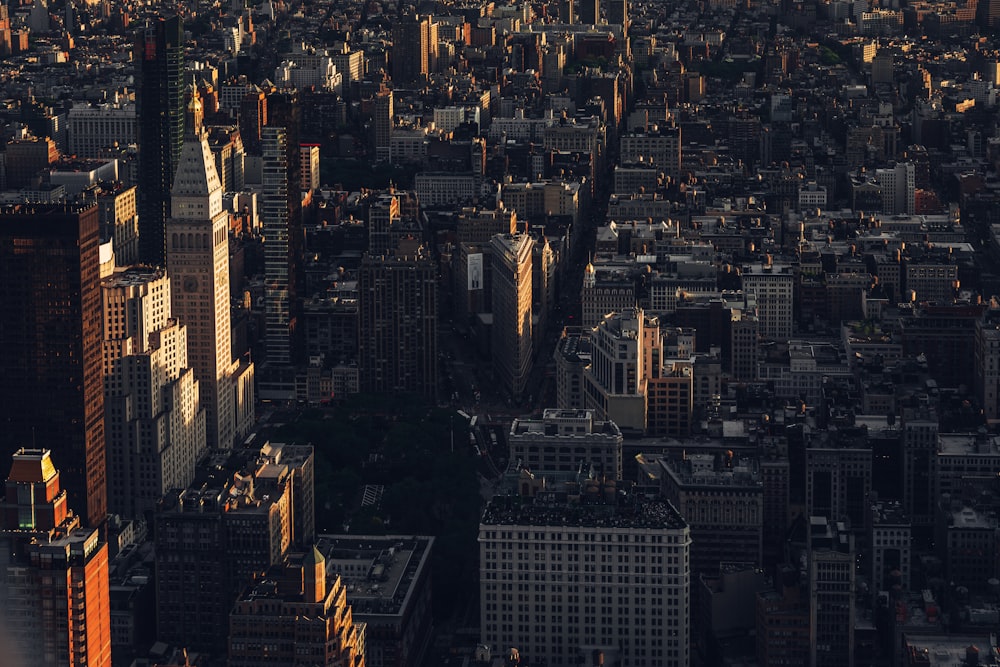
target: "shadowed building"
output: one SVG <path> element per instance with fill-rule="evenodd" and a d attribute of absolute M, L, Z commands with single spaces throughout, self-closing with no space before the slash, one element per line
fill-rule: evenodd
<path fill-rule="evenodd" d="M 184 52 L 183 23 L 178 16 L 156 18 L 146 23 L 136 34 L 134 60 L 136 64 L 136 88 L 139 148 L 139 246 L 140 262 L 162 266 L 166 261 L 165 222 L 171 216 L 170 195 L 183 141 L 184 131 Z"/>
<path fill-rule="evenodd" d="M 438 309 L 436 267 L 422 247 L 413 242 L 402 242 L 400 249 L 385 255 L 365 255 L 359 274 L 359 326 L 358 330 L 360 387 L 365 392 L 413 392 L 432 398 L 437 388 L 437 313 Z"/>
<path fill-rule="evenodd" d="M 103 524 L 107 514 L 105 466 L 104 397 L 102 383 L 102 332 L 99 271 L 99 219 L 97 207 L 18 207 L 0 210 L 0 448 L 6 457 L 24 445 L 51 449 L 59 459 L 70 504 L 78 508 L 89 526 Z"/>
<path fill-rule="evenodd" d="M 237 601 L 230 615 L 229 650 L 228 667 L 257 667 L 305 664 L 326 667 L 365 667 L 365 624 L 352 620 L 352 609 L 346 598 L 347 591 L 339 576 L 328 576 L 326 559 L 314 546 L 304 554 L 290 554 L 281 565 L 271 568 L 265 576 L 248 587 Z M 267 626 L 266 636 L 262 636 L 261 626 Z"/>

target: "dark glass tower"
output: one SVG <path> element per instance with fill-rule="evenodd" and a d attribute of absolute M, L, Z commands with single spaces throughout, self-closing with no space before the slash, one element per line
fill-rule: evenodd
<path fill-rule="evenodd" d="M 70 505 L 83 515 L 90 526 L 102 524 L 106 517 L 106 494 L 102 344 L 102 311 L 99 268 L 99 213 L 96 205 L 81 209 L 59 206 L 20 207 L 0 210 L 0 460 L 6 460 L 21 447 L 50 449 L 58 459 Z"/>
<path fill-rule="evenodd" d="M 148 21 L 136 34 L 135 50 L 139 153 L 138 197 L 139 221 L 139 258 L 142 263 L 165 266 L 165 221 L 170 215 L 170 193 L 183 142 L 185 105 L 183 80 L 184 68 L 183 25 L 178 16 Z"/>

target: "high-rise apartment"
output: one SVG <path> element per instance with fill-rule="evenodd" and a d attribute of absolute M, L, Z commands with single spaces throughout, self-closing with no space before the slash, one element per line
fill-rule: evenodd
<path fill-rule="evenodd" d="M 5 501 L 0 506 L 0 641 L 3 648 L 3 663 L 46 667 L 111 667 L 111 640 L 107 544 L 100 540 L 98 530 L 80 527 L 80 518 L 69 510 L 66 491 L 60 487 L 60 476 L 47 449 L 21 449 L 14 454 L 6 485 Z"/>
<path fill-rule="evenodd" d="M 137 31 L 134 58 L 135 62 L 139 149 L 139 219 L 140 231 L 139 246 L 140 262 L 162 266 L 166 261 L 165 223 L 171 215 L 171 191 L 184 137 L 184 54 L 183 23 L 177 15 L 166 18 L 161 17 L 149 21 Z"/>
<path fill-rule="evenodd" d="M 437 389 L 437 315 L 438 309 L 436 267 L 423 248 L 415 243 L 405 243 L 394 252 L 383 255 L 366 254 L 359 273 L 358 297 L 359 301 L 359 376 L 362 391 L 379 392 L 413 392 L 433 398 Z"/>
<path fill-rule="evenodd" d="M 374 95 L 374 115 L 373 120 L 375 155 L 377 161 L 389 161 L 391 157 L 391 139 L 394 121 L 394 112 L 393 91 L 384 85 Z"/>
<path fill-rule="evenodd" d="M 262 221 L 264 238 L 265 308 L 265 330 L 266 358 L 269 365 L 286 366 L 295 360 L 295 336 L 298 306 L 296 300 L 302 250 L 301 205 L 301 149 L 299 139 L 299 105 L 296 93 L 273 93 L 267 96 L 267 122 L 262 131 L 263 172 Z"/>
<path fill-rule="evenodd" d="M 395 85 L 407 85 L 417 83 L 425 79 L 431 70 L 432 50 L 436 60 L 436 24 L 432 24 L 431 18 L 426 16 L 417 16 L 411 14 L 400 18 L 392 27 L 392 79 Z"/>
<path fill-rule="evenodd" d="M 192 90 L 183 149 L 171 195 L 172 215 L 167 224 L 168 243 L 167 263 L 171 284 L 172 313 L 188 330 L 189 362 L 199 383 L 201 406 L 205 409 L 207 445 L 211 448 L 230 448 L 235 437 L 247 431 L 248 412 L 240 407 L 247 399 L 242 378 L 253 372 L 251 366 L 234 362 L 231 341 L 228 226 L 228 215 L 223 208 L 221 185 L 205 131 L 201 125 L 202 109 L 197 92 Z"/>
<path fill-rule="evenodd" d="M 70 504 L 83 509 L 84 520 L 93 527 L 102 524 L 106 517 L 105 439 L 101 349 L 102 335 L 99 266 L 99 219 L 97 207 L 19 207 L 0 210 L 0 426 L 0 446 L 6 457 L 24 445 L 52 450 L 59 459 Z"/>
<path fill-rule="evenodd" d="M 636 667 L 685 666 L 689 664 L 690 573 L 689 564 L 690 535 L 686 521 L 670 503 L 637 494 L 612 481 L 603 485 L 594 479 L 550 480 L 521 470 L 515 493 L 497 496 L 487 505 L 479 526 L 481 607 L 480 612 L 481 643 L 491 646 L 515 647 L 551 667 L 571 667 L 601 652 L 608 664 L 632 665 Z"/>
<path fill-rule="evenodd" d="M 518 399 L 526 390 L 533 352 L 531 311 L 532 301 L 532 256 L 534 241 L 528 234 L 498 234 L 490 240 L 493 321 L 492 332 L 492 355 L 494 371 L 500 386 Z"/>
<path fill-rule="evenodd" d="M 131 518 L 141 518 L 152 509 L 168 489 L 186 487 L 193 479 L 196 461 L 205 451 L 205 415 L 200 406 L 199 385 L 188 363 L 187 326 L 172 317 L 170 281 L 163 269 L 154 267 L 135 267 L 119 271 L 103 281 L 105 428 L 107 436 L 108 499 L 110 511 Z"/>

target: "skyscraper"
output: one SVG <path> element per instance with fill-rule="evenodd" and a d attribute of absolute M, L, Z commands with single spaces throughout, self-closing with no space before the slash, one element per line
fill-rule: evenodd
<path fill-rule="evenodd" d="M 288 212 L 286 195 L 288 188 L 286 163 L 288 139 L 284 127 L 265 127 L 262 132 L 263 164 L 263 216 L 265 279 L 265 330 L 266 358 L 269 365 L 289 365 L 291 357 L 290 338 L 288 328 L 289 312 L 288 265 Z"/>
<path fill-rule="evenodd" d="M 359 373 L 362 392 L 414 392 L 433 398 L 437 387 L 437 295 L 436 268 L 422 247 L 405 241 L 398 250 L 382 255 L 366 254 L 359 275 Z"/>
<path fill-rule="evenodd" d="M 401 18 L 392 26 L 392 79 L 395 85 L 407 85 L 419 82 L 427 77 L 431 70 L 432 50 L 436 51 L 436 39 L 432 42 L 432 23 L 430 18 L 410 14 Z M 436 28 L 433 32 L 436 37 Z"/>
<path fill-rule="evenodd" d="M 162 266 L 166 260 L 165 224 L 171 213 L 170 195 L 184 137 L 184 90 L 183 83 L 184 65 L 183 24 L 178 16 L 148 21 L 136 34 L 134 60 L 135 64 L 139 147 L 139 246 L 140 262 Z"/>
<path fill-rule="evenodd" d="M 502 387 L 518 399 L 525 390 L 531 365 L 532 349 L 532 328 L 531 315 L 532 293 L 532 252 L 534 240 L 526 234 L 501 234 L 493 237 L 490 242 L 493 317 L 492 340 L 492 354 L 494 371 Z"/>
<path fill-rule="evenodd" d="M 593 25 L 598 23 L 600 16 L 600 0 L 585 0 L 579 4 L 579 23 L 586 25 Z"/>
<path fill-rule="evenodd" d="M 609 24 L 622 26 L 623 34 L 627 34 L 628 22 L 628 0 L 608 0 L 607 9 L 607 18 Z"/>
<path fill-rule="evenodd" d="M 391 157 L 391 138 L 393 129 L 394 113 L 393 91 L 383 85 L 374 97 L 374 116 L 373 120 L 375 155 L 377 161 L 389 161 Z"/>
<path fill-rule="evenodd" d="M 136 267 L 117 272 L 102 283 L 104 323 L 104 376 L 108 465 L 108 494 L 110 511 L 131 518 L 140 518 L 154 509 L 158 500 L 171 488 L 184 488 L 193 480 L 195 465 L 205 449 L 205 415 L 200 406 L 199 385 L 188 363 L 187 326 L 171 317 L 171 282 L 162 268 Z"/>
<path fill-rule="evenodd" d="M 273 93 L 267 97 L 267 124 L 262 131 L 263 174 L 262 218 L 264 237 L 265 306 L 265 337 L 268 365 L 289 365 L 296 357 L 297 292 L 298 276 L 302 251 L 300 146 L 299 137 L 299 105 L 296 93 Z"/>
<path fill-rule="evenodd" d="M 0 211 L 0 450 L 7 457 L 22 446 L 42 447 L 52 450 L 60 460 L 70 504 L 82 509 L 87 525 L 96 526 L 104 522 L 106 513 L 104 406 L 102 385 L 100 280 L 99 275 L 99 219 L 97 207 L 21 206 Z"/>
<path fill-rule="evenodd" d="M 78 517 L 68 508 L 66 492 L 60 487 L 60 476 L 47 449 L 20 449 L 14 454 L 6 485 L 5 501 L 0 506 L 0 641 L 3 648 L 2 662 L 46 667 L 111 667 L 111 640 L 107 544 L 100 540 L 97 528 L 82 528 Z"/>
<path fill-rule="evenodd" d="M 231 342 L 228 231 L 228 217 L 222 205 L 222 189 L 211 150 L 201 123 L 202 109 L 197 92 L 192 89 L 183 149 L 171 195 L 171 216 L 166 225 L 168 236 L 167 263 L 171 284 L 172 314 L 188 327 L 189 360 L 200 386 L 201 405 L 205 409 L 207 445 L 211 448 L 230 448 L 237 434 L 245 430 L 238 420 L 237 395 L 239 365 L 234 363 Z"/>

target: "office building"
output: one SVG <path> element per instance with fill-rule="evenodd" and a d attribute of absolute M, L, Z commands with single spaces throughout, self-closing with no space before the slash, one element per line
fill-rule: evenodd
<path fill-rule="evenodd" d="M 398 230 L 401 225 L 401 217 L 400 196 L 394 193 L 380 194 L 369 204 L 368 215 L 368 251 L 370 255 L 377 256 L 385 255 L 395 248 L 393 243 L 394 229 Z"/>
<path fill-rule="evenodd" d="M 958 500 L 948 504 L 944 503 L 936 519 L 935 532 L 935 543 L 937 555 L 945 565 L 944 575 L 949 582 L 972 589 L 982 588 L 984 582 L 996 577 L 998 573 L 997 555 L 998 551 L 998 519 L 992 512 L 962 505 Z"/>
<path fill-rule="evenodd" d="M 67 112 L 68 153 L 81 158 L 95 159 L 106 155 L 107 151 L 128 146 L 137 143 L 137 107 L 131 103 L 94 105 L 77 103 Z"/>
<path fill-rule="evenodd" d="M 783 577 L 779 590 L 761 593 L 757 597 L 756 649 L 757 664 L 763 667 L 786 665 L 809 665 L 810 645 L 809 603 L 806 592 L 799 582 L 799 572 L 795 570 L 781 573 Z"/>
<path fill-rule="evenodd" d="M 600 0 L 582 0 L 579 5 L 578 11 L 579 23 L 586 25 L 594 25 L 598 23 L 600 18 Z"/>
<path fill-rule="evenodd" d="M 789 520 L 790 490 L 790 464 L 786 454 L 782 455 L 770 447 L 760 461 L 760 476 L 762 487 L 762 564 L 766 571 L 773 571 L 773 567 L 784 559 L 784 543 Z"/>
<path fill-rule="evenodd" d="M 303 663 L 326 667 L 365 667 L 365 624 L 356 622 L 352 619 L 352 605 L 347 602 L 347 591 L 340 577 L 328 575 L 326 558 L 313 546 L 304 553 L 289 554 L 280 565 L 272 567 L 263 578 L 250 584 L 237 601 L 230 615 L 228 662 L 229 667 L 262 667 L 268 665 L 282 666 Z M 261 627 L 268 628 L 262 637 Z"/>
<path fill-rule="evenodd" d="M 437 388 L 437 315 L 438 309 L 436 267 L 422 246 L 413 241 L 386 255 L 365 255 L 359 274 L 358 298 L 359 312 L 358 336 L 359 350 L 359 377 L 362 391 L 382 393 L 393 392 L 413 392 L 428 397 L 435 396 Z"/>
<path fill-rule="evenodd" d="M 608 0 L 606 11 L 608 24 L 619 25 L 622 27 L 623 36 L 628 34 L 628 25 L 629 21 L 628 14 L 628 10 L 629 0 Z"/>
<path fill-rule="evenodd" d="M 724 453 L 717 456 L 712 454 L 690 454 L 682 460 L 672 460 L 664 457 L 659 460 L 661 491 L 663 497 L 674 505 L 689 524 L 691 537 L 690 568 L 694 575 L 717 575 L 721 563 L 742 563 L 759 567 L 762 551 L 763 488 L 758 465 L 755 460 L 726 461 Z"/>
<path fill-rule="evenodd" d="M 266 127 L 262 130 L 263 164 L 263 205 L 262 216 L 264 239 L 265 271 L 265 345 L 267 363 L 275 365 L 288 365 L 291 360 L 291 344 L 289 327 L 290 299 L 288 285 L 288 238 L 289 234 L 287 200 L 287 137 L 284 127 Z"/>
<path fill-rule="evenodd" d="M 990 421 L 1000 420 L 1000 309 L 989 308 L 976 323 L 975 364 L 975 379 L 974 384 L 977 398 L 983 409 L 983 415 Z"/>
<path fill-rule="evenodd" d="M 303 144 L 300 148 L 300 179 L 303 191 L 310 190 L 317 190 L 320 186 L 320 144 Z"/>
<path fill-rule="evenodd" d="M 493 321 L 491 338 L 493 367 L 497 382 L 515 398 L 520 398 L 526 390 L 533 352 L 531 311 L 532 301 L 532 254 L 534 241 L 528 234 L 499 234 L 491 239 L 490 248 Z"/>
<path fill-rule="evenodd" d="M 6 143 L 5 151 L 6 188 L 11 190 L 32 189 L 40 182 L 40 174 L 58 161 L 59 153 L 54 141 L 48 137 L 36 137 L 28 135 L 22 128 L 23 135 Z"/>
<path fill-rule="evenodd" d="M 636 307 L 637 302 L 634 278 L 623 271 L 599 271 L 589 262 L 584 270 L 581 292 L 582 319 L 581 324 L 584 330 L 589 330 L 598 325 L 607 315 L 629 311 Z"/>
<path fill-rule="evenodd" d="M 908 419 L 904 421 L 902 442 L 903 458 L 903 510 L 910 519 L 914 527 L 928 527 L 933 525 L 936 509 L 934 466 L 938 447 L 938 423 L 935 419 Z"/>
<path fill-rule="evenodd" d="M 673 179 L 680 178 L 682 154 L 682 131 L 680 126 L 652 126 L 640 132 L 633 132 L 621 137 L 621 164 L 653 166 Z M 624 4 L 623 0 L 614 0 L 611 5 Z"/>
<path fill-rule="evenodd" d="M 935 501 L 939 501 L 945 493 L 954 500 L 974 501 L 976 494 L 988 494 L 992 492 L 1000 465 L 1000 438 L 981 430 L 976 433 L 948 434 L 938 434 L 936 456 L 933 462 L 934 494 Z"/>
<path fill-rule="evenodd" d="M 116 265 L 128 266 L 138 262 L 138 225 L 137 190 L 135 186 L 127 187 L 116 184 L 102 187 L 97 197 L 100 221 L 100 236 L 102 241 L 112 241 Z"/>
<path fill-rule="evenodd" d="M 199 386 L 188 363 L 187 326 L 171 317 L 171 282 L 162 268 L 136 267 L 119 271 L 102 282 L 105 415 L 109 511 L 130 518 L 144 518 L 170 488 L 186 488 L 193 480 L 196 463 L 206 448 L 205 415 L 200 405 Z"/>
<path fill-rule="evenodd" d="M 0 507 L 0 601 L 0 643 L 3 647 L 3 663 L 44 667 L 111 667 L 111 641 L 107 544 L 100 539 L 97 528 L 81 528 L 80 518 L 71 512 L 49 449 L 20 449 L 13 455 L 11 468 L 6 480 L 5 500 Z"/>
<path fill-rule="evenodd" d="M 99 268 L 99 219 L 97 207 L 38 207 L 20 206 L 0 211 L 0 341 L 0 439 L 5 457 L 24 446 L 50 449 L 59 460 L 70 505 L 78 508 L 87 526 L 102 525 L 107 515 L 106 495 L 104 410 L 101 350 L 102 331 Z"/>
<path fill-rule="evenodd" d="M 563 332 L 554 352 L 556 380 L 556 407 L 562 409 L 583 409 L 585 403 L 584 390 L 584 372 L 591 360 L 591 342 L 589 337 L 582 334 L 579 330 L 567 327 Z"/>
<path fill-rule="evenodd" d="M 806 450 L 806 499 L 808 516 L 824 516 L 831 522 L 847 520 L 853 531 L 860 531 L 867 526 L 870 509 L 872 481 L 872 449 L 865 447 L 834 447 L 809 446 Z"/>
<path fill-rule="evenodd" d="M 752 297 L 756 305 L 759 336 L 770 340 L 787 341 L 792 335 L 795 274 L 791 266 L 773 265 L 769 259 L 763 264 L 746 266 L 742 269 L 743 290 L 748 298 Z"/>
<path fill-rule="evenodd" d="M 392 70 L 392 79 L 395 86 L 406 86 L 422 82 L 429 74 L 436 59 L 437 45 L 437 27 L 429 16 L 419 16 L 410 14 L 400 17 L 392 26 L 392 48 L 391 52 Z"/>
<path fill-rule="evenodd" d="M 647 315 L 640 309 L 634 308 L 621 313 L 607 316 L 592 331 L 592 362 L 584 372 L 584 406 L 595 411 L 596 418 L 614 421 L 623 431 L 641 434 L 646 430 L 646 379 L 658 373 L 662 347 L 660 340 L 658 319 Z"/>
<path fill-rule="evenodd" d="M 689 565 L 690 534 L 685 520 L 670 503 L 631 492 L 624 485 L 576 476 L 562 480 L 548 479 L 523 470 L 508 481 L 517 488 L 488 502 L 479 526 L 480 564 L 480 642 L 488 646 L 514 647 L 551 667 L 569 667 L 595 652 L 620 656 L 621 663 L 640 667 L 689 665 L 690 580 Z"/>
<path fill-rule="evenodd" d="M 433 629 L 430 561 L 435 539 L 429 536 L 367 535 L 321 535 L 317 541 L 317 550 L 326 557 L 328 577 L 338 576 L 350 592 L 349 599 L 355 623 L 365 625 L 366 632 L 364 652 L 366 667 L 420 667 L 430 647 Z"/>
<path fill-rule="evenodd" d="M 167 224 L 168 241 L 167 266 L 171 284 L 172 313 L 188 330 L 188 355 L 200 388 L 200 402 L 205 411 L 207 444 L 209 448 L 230 448 L 235 438 L 245 434 L 252 425 L 252 364 L 234 361 L 232 352 L 230 300 L 228 214 L 223 208 L 221 184 L 202 123 L 202 106 L 197 92 L 192 89 L 183 149 L 171 195 L 172 215 Z"/>
<path fill-rule="evenodd" d="M 897 502 L 882 501 L 872 505 L 869 541 L 871 552 L 870 588 L 874 596 L 884 591 L 890 591 L 897 584 L 903 592 L 910 590 L 911 564 L 911 529 L 909 520 L 902 511 L 901 505 Z"/>
<path fill-rule="evenodd" d="M 847 532 L 843 524 L 830 522 L 824 517 L 810 517 L 807 556 L 809 591 L 810 653 L 809 667 L 852 667 L 855 663 L 855 552 L 853 539 Z"/>
<path fill-rule="evenodd" d="M 167 18 L 159 17 L 146 22 L 136 33 L 134 60 L 136 64 L 136 98 L 139 150 L 139 258 L 142 263 L 163 266 L 166 262 L 166 221 L 171 215 L 171 192 L 184 138 L 185 105 L 183 80 L 184 68 L 184 48 L 183 23 L 177 15 Z"/>
<path fill-rule="evenodd" d="M 155 516 L 157 639 L 161 641 L 187 647 L 191 650 L 225 656 L 228 646 L 229 615 L 238 596 L 250 582 L 281 562 L 294 542 L 303 543 L 298 538 L 300 516 L 295 511 L 296 475 L 303 474 L 302 483 L 309 482 L 313 455 L 291 457 L 288 462 L 266 446 L 262 452 L 218 450 L 199 466 L 193 483 L 185 489 L 167 493 Z M 313 507 L 304 508 L 311 514 Z"/>
<path fill-rule="evenodd" d="M 593 410 L 549 409 L 544 410 L 541 419 L 523 418 L 514 419 L 508 438 L 510 459 L 533 471 L 573 472 L 580 469 L 581 464 L 594 465 L 598 473 L 612 479 L 622 479 L 622 434 L 614 422 L 596 420 Z"/>

